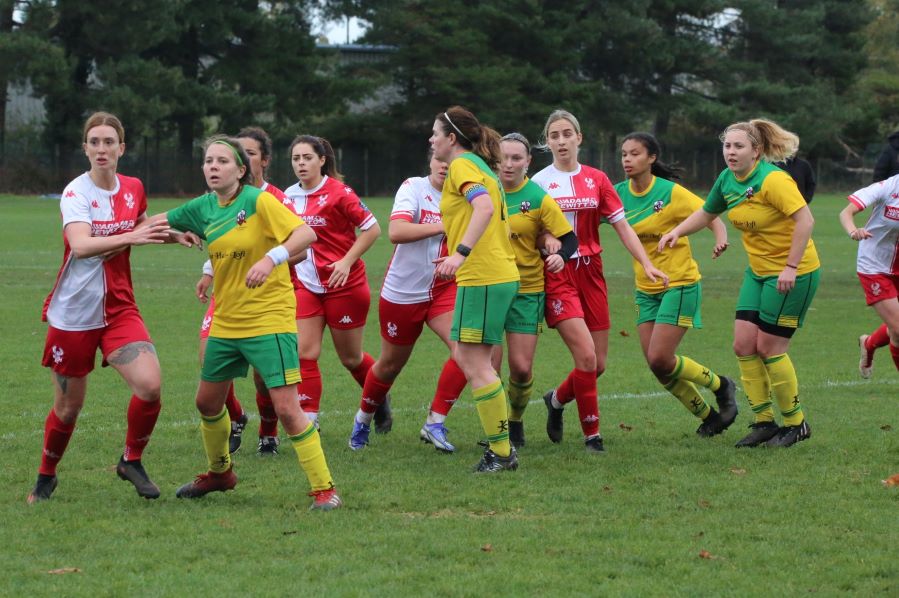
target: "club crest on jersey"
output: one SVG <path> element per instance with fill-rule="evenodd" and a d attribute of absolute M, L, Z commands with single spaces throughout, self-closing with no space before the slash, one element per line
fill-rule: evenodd
<path fill-rule="evenodd" d="M 91 206 L 94 208 L 99 208 L 99 204 L 96 200 L 92 200 L 91 202 Z"/>
<path fill-rule="evenodd" d="M 749 186 L 745 191 L 743 195 L 747 200 L 751 200 L 754 195 L 754 191 L 753 187 Z"/>
<path fill-rule="evenodd" d="M 328 194 L 323 194 L 318 198 L 317 202 L 319 207 L 325 206 L 327 202 L 328 196 Z"/>
<path fill-rule="evenodd" d="M 594 189 L 596 185 L 593 179 L 588 177 L 585 180 L 586 185 L 588 189 Z"/>
<path fill-rule="evenodd" d="M 529 212 L 531 207 L 531 203 L 528 201 L 522 201 L 520 205 L 520 209 L 521 213 L 527 213 Z"/>
<path fill-rule="evenodd" d="M 658 201 L 654 202 L 653 207 L 654 212 L 658 213 L 659 212 L 663 209 L 664 205 L 663 201 L 661 200 L 656 200 Z"/>
<path fill-rule="evenodd" d="M 396 337 L 398 334 L 398 327 L 395 323 L 391 322 L 387 322 L 387 332 L 390 337 Z"/>
<path fill-rule="evenodd" d="M 128 209 L 133 209 L 134 205 L 134 197 L 132 193 L 128 192 L 124 194 L 124 198 L 126 205 Z"/>
<path fill-rule="evenodd" d="M 242 226 L 246 223 L 247 217 L 246 210 L 241 209 L 237 214 L 236 217 L 236 222 L 238 226 Z"/>
<path fill-rule="evenodd" d="M 54 344 L 51 348 L 54 363 L 58 365 L 58 364 L 62 363 L 64 355 L 64 350 Z"/>

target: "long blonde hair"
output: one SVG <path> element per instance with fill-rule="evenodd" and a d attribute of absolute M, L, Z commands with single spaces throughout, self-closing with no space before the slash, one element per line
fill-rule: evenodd
<path fill-rule="evenodd" d="M 743 131 L 749 139 L 753 147 L 759 150 L 760 157 L 771 162 L 783 161 L 792 156 L 798 151 L 800 140 L 796 134 L 781 127 L 773 121 L 759 118 L 744 122 L 740 122 L 729 125 L 720 136 L 722 143 L 728 132 L 736 130 Z"/>

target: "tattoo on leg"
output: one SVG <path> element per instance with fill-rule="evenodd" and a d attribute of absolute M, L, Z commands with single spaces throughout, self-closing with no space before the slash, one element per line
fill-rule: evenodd
<path fill-rule="evenodd" d="M 55 374 L 56 381 L 58 385 L 61 390 L 63 395 L 65 395 L 67 391 L 68 382 L 69 378 L 66 376 L 57 373 L 53 373 Z"/>
<path fill-rule="evenodd" d="M 112 365 L 126 365 L 132 363 L 140 354 L 145 353 L 156 355 L 154 344 L 144 341 L 129 343 L 112 354 L 107 362 Z"/>

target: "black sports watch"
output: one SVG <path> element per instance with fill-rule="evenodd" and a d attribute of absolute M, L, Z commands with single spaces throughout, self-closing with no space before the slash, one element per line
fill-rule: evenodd
<path fill-rule="evenodd" d="M 471 252 L 471 248 L 465 245 L 460 243 L 456 247 L 455 251 L 465 257 L 469 256 Z"/>

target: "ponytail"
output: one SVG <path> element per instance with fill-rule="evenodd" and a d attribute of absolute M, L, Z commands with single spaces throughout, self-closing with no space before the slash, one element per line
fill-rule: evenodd
<path fill-rule="evenodd" d="M 783 161 L 795 155 L 798 150 L 800 141 L 796 134 L 781 127 L 773 121 L 765 119 L 753 119 L 747 122 L 735 123 L 727 127 L 721 137 L 722 142 L 728 132 L 735 130 L 740 130 L 745 132 L 749 138 L 754 148 L 759 150 L 760 157 L 771 162 Z"/>
<path fill-rule="evenodd" d="M 460 106 L 452 106 L 442 113 L 436 115 L 435 121 L 439 122 L 445 136 L 454 135 L 458 144 L 482 158 L 493 171 L 497 170 L 502 158 L 500 146 L 500 136 L 495 130 L 480 123 L 473 113 Z"/>
<path fill-rule="evenodd" d="M 683 173 L 683 169 L 677 165 L 665 163 L 660 160 L 661 152 L 661 148 L 659 142 L 652 134 L 645 132 L 634 132 L 625 136 L 622 140 L 622 144 L 628 140 L 632 140 L 637 142 L 644 146 L 649 156 L 655 156 L 656 160 L 651 166 L 651 174 L 658 177 L 670 180 L 679 180 Z"/>

